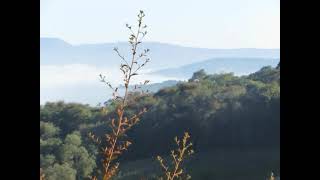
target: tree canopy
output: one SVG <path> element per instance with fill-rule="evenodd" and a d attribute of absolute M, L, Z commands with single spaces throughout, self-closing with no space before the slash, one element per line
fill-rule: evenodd
<path fill-rule="evenodd" d="M 186 131 L 190 132 L 195 151 L 206 150 L 219 147 L 234 147 L 238 148 L 255 147 L 279 147 L 280 125 L 280 68 L 264 67 L 260 70 L 247 76 L 238 77 L 231 73 L 219 74 L 207 74 L 202 70 L 195 72 L 188 82 L 181 82 L 176 85 L 162 89 L 153 94 L 141 97 L 133 93 L 130 98 L 137 97 L 137 102 L 128 107 L 127 114 L 138 111 L 145 106 L 148 110 L 142 118 L 140 123 L 128 133 L 134 143 L 128 153 L 125 153 L 121 160 L 145 158 L 160 154 L 167 154 L 168 144 L 176 134 L 181 134 Z M 105 123 L 115 114 L 114 104 L 107 105 L 105 114 L 98 107 L 91 107 L 83 104 L 59 102 L 51 102 L 40 106 L 40 163 L 48 179 L 72 180 L 84 179 L 100 166 L 99 158 L 97 154 L 98 149 L 88 137 L 88 133 L 92 132 L 98 136 L 102 136 L 105 132 L 111 130 Z"/>

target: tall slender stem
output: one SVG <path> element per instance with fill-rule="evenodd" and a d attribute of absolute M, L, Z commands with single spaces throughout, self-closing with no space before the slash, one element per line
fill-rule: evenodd
<path fill-rule="evenodd" d="M 118 117 L 118 124 L 116 133 L 114 135 L 114 139 L 112 143 L 109 155 L 106 162 L 107 162 L 105 166 L 105 172 L 104 180 L 106 180 L 109 178 L 107 177 L 109 170 L 110 166 L 114 153 L 115 148 L 116 146 L 123 121 L 123 117 L 124 111 L 126 105 L 126 101 L 128 96 L 128 92 L 131 76 L 132 78 L 132 69 L 135 61 L 135 57 L 137 49 L 138 44 L 138 40 L 140 32 L 141 24 L 141 19 L 139 19 L 139 26 L 136 34 L 134 40 L 132 54 L 131 64 L 129 69 L 129 73 L 127 74 L 127 78 L 125 81 L 125 93 L 121 104 L 118 110 L 119 110 Z"/>

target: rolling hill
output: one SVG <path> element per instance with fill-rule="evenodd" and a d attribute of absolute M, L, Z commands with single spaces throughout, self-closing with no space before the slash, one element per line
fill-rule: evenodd
<path fill-rule="evenodd" d="M 153 42 L 145 42 L 141 46 L 150 49 L 151 63 L 147 67 L 151 69 L 160 69 L 178 67 L 192 63 L 199 62 L 211 58 L 229 58 L 233 57 L 240 58 L 279 58 L 280 54 L 280 49 L 255 49 L 251 48 L 245 49 L 213 49 L 201 48 L 185 47 L 176 45 Z M 114 47 L 118 47 L 121 52 L 129 52 L 130 48 L 126 42 L 95 44 L 72 45 L 58 38 L 40 38 L 40 51 L 41 65 L 54 65 L 77 64 L 87 64 L 101 66 L 117 66 L 120 61 L 118 57 L 113 50 Z"/>

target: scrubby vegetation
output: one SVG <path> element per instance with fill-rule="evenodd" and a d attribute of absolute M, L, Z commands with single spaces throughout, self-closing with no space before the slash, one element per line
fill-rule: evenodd
<path fill-rule="evenodd" d="M 127 112 L 129 116 L 144 107 L 149 109 L 140 120 L 144 122 L 137 124 L 128 134 L 133 143 L 128 153 L 124 154 L 118 161 L 127 162 L 145 158 L 156 157 L 156 155 L 167 155 L 168 151 L 175 144 L 170 144 L 172 138 L 186 131 L 190 132 L 195 152 L 208 152 L 218 149 L 278 149 L 280 136 L 280 68 L 264 67 L 260 71 L 246 76 L 238 77 L 231 74 L 221 74 L 209 75 L 204 72 L 198 72 L 187 82 L 183 82 L 169 88 L 165 88 L 148 96 L 138 97 L 136 103 L 129 106 Z M 101 112 L 101 108 L 74 103 L 54 102 L 40 106 L 40 150 L 41 166 L 46 175 L 47 179 L 55 179 L 58 173 L 60 179 L 84 179 L 93 172 L 95 172 L 95 168 L 101 166 L 100 157 L 97 148 L 88 137 L 88 133 L 92 132 L 101 137 L 107 132 L 111 132 L 107 124 L 110 118 L 116 115 L 114 102 L 106 106 L 106 113 Z M 262 164 L 266 161 L 259 161 L 255 164 Z M 265 169 L 265 175 L 272 170 Z M 278 174 L 279 169 L 275 167 Z M 136 95 L 132 94 L 131 99 Z"/>
<path fill-rule="evenodd" d="M 172 166 L 168 165 L 165 161 L 161 156 L 157 156 L 157 158 L 159 162 L 164 174 L 163 176 L 158 179 L 163 180 L 171 180 L 184 178 L 185 179 L 191 179 L 191 176 L 184 171 L 187 171 L 183 169 L 183 164 L 186 157 L 192 155 L 194 152 L 192 148 L 192 143 L 188 142 L 190 138 L 190 135 L 186 132 L 185 132 L 183 137 L 181 140 L 176 137 L 174 139 L 177 146 L 177 150 L 171 150 L 171 154 L 170 155 L 172 159 L 172 163 L 171 161 Z"/>

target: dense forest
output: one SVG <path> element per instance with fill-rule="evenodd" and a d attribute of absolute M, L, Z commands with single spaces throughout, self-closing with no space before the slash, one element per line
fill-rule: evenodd
<path fill-rule="evenodd" d="M 200 152 L 209 152 L 219 148 L 247 149 L 260 148 L 280 148 L 280 64 L 275 68 L 267 66 L 254 73 L 239 77 L 231 73 L 221 74 L 208 74 L 203 70 L 198 71 L 186 82 L 180 82 L 173 86 L 164 88 L 154 93 L 144 96 L 132 93 L 131 98 L 137 98 L 136 104 L 130 105 L 126 113 L 130 114 L 146 106 L 148 110 L 137 125 L 128 133 L 128 137 L 134 142 L 128 151 L 121 157 L 120 161 L 125 162 L 167 154 L 173 144 L 173 137 L 180 135 L 185 131 L 190 132 L 194 146 L 195 156 Z M 110 100 L 106 104 L 106 111 L 102 112 L 100 107 L 91 107 L 87 105 L 75 103 L 51 102 L 40 106 L 40 164 L 46 175 L 46 179 L 51 180 L 57 179 L 62 180 L 86 179 L 92 172 L 97 170 L 101 164 L 97 147 L 88 136 L 89 131 L 101 137 L 110 130 L 107 123 L 114 114 L 115 106 Z"/>

